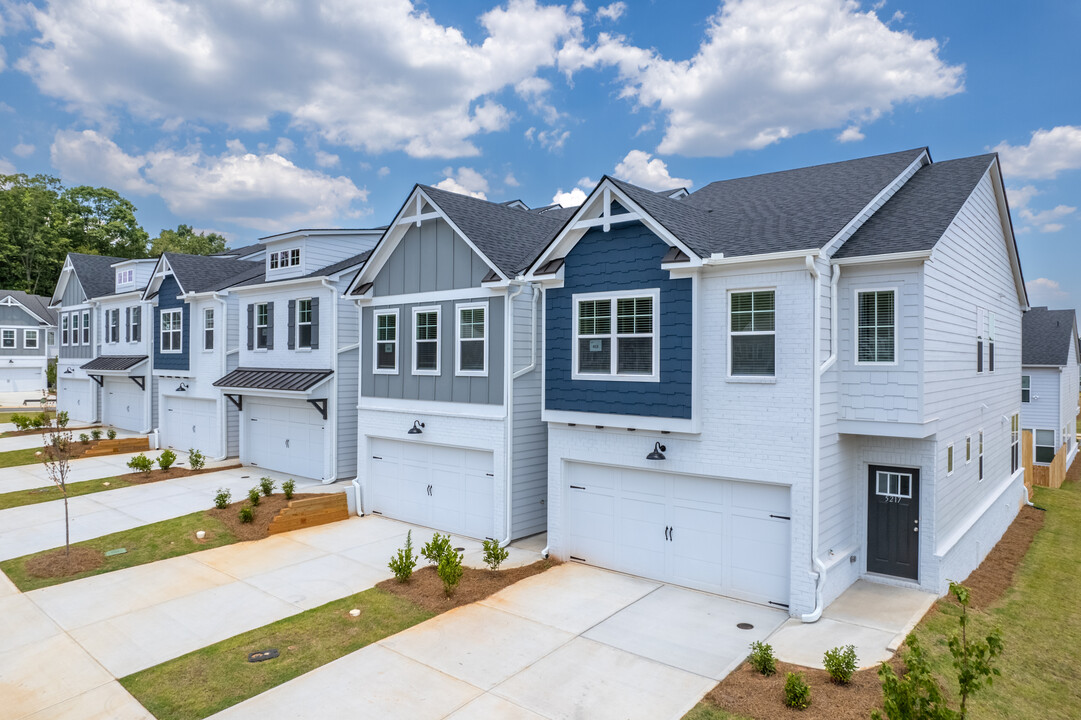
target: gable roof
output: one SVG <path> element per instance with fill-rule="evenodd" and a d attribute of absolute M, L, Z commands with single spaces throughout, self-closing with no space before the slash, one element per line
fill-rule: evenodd
<path fill-rule="evenodd" d="M 841 246 L 834 257 L 841 258 L 930 250 L 943 235 L 994 161 L 994 153 L 934 163 L 921 168 Z"/>
<path fill-rule="evenodd" d="M 68 257 L 88 299 L 114 294 L 115 288 L 115 272 L 111 266 L 115 263 L 130 259 L 117 257 L 69 253 Z"/>
<path fill-rule="evenodd" d="M 49 307 L 50 299 L 45 297 L 30 294 L 23 291 L 13 290 L 0 290 L 0 299 L 10 297 L 24 307 L 42 322 L 48 325 L 57 325 L 57 313 Z"/>
<path fill-rule="evenodd" d="M 213 256 L 222 257 L 233 257 L 240 258 L 256 254 L 265 251 L 265 245 L 261 243 L 254 243 L 249 245 L 233 248 L 228 248 L 224 251 L 219 253 L 214 253 Z"/>
<path fill-rule="evenodd" d="M 259 285 L 293 281 L 304 279 L 311 279 L 335 275 L 358 265 L 364 265 L 373 250 L 370 249 L 340 261 L 316 270 L 306 275 L 294 277 L 269 280 L 266 279 L 265 266 L 259 263 L 259 271 L 255 274 L 234 284 L 235 287 L 250 287 Z"/>
<path fill-rule="evenodd" d="M 535 213 L 419 184 L 420 189 L 438 206 L 480 252 L 507 277 L 513 277 L 527 268 L 548 243 L 560 230 L 565 220 L 548 212 Z"/>
<path fill-rule="evenodd" d="M 222 289 L 262 273 L 265 267 L 261 263 L 222 257 L 167 253 L 163 254 L 182 289 L 188 293 L 199 293 Z"/>
<path fill-rule="evenodd" d="M 1050 310 L 1045 306 L 1029 308 L 1022 316 L 1022 365 L 1044 365 L 1063 366 L 1067 364 L 1071 342 L 1075 342 L 1076 320 L 1074 310 Z"/>

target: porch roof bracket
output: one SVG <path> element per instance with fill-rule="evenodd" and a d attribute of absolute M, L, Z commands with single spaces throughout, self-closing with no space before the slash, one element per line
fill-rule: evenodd
<path fill-rule="evenodd" d="M 328 417 L 327 410 L 327 398 L 321 399 L 309 399 L 306 401 L 318 410 L 325 421 Z"/>
<path fill-rule="evenodd" d="M 88 372 L 88 376 L 100 386 L 98 387 L 103 387 L 103 376 L 101 375 L 89 374 Z"/>
<path fill-rule="evenodd" d="M 225 393 L 224 396 L 236 407 L 238 411 L 243 411 L 243 396 L 238 394 L 233 394 Z"/>
<path fill-rule="evenodd" d="M 130 376 L 130 379 L 136 384 L 143 390 L 145 391 L 145 376 Z"/>

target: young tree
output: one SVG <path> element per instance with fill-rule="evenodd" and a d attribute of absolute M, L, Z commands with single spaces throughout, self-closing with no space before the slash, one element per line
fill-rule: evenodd
<path fill-rule="evenodd" d="M 71 446 L 72 434 L 67 428 L 68 418 L 67 412 L 57 412 L 55 418 L 47 419 L 46 431 L 43 435 L 45 441 L 43 449 L 40 454 L 49 478 L 62 494 L 64 502 L 65 530 L 65 554 L 70 557 L 70 526 L 67 487 L 67 482 L 70 472 Z"/>
<path fill-rule="evenodd" d="M 959 692 L 961 697 L 960 708 L 960 719 L 964 720 L 967 716 L 967 699 L 985 686 L 991 686 L 994 677 L 1001 674 L 999 669 L 993 666 L 993 662 L 1002 652 L 1004 647 L 999 630 L 995 627 L 984 640 L 979 639 L 971 640 L 967 637 L 968 616 L 967 611 L 970 601 L 968 588 L 958 583 L 950 582 L 950 590 L 961 606 L 960 633 L 949 638 L 948 645 L 953 658 L 953 664 L 958 676 Z"/>
<path fill-rule="evenodd" d="M 181 223 L 176 230 L 162 229 L 158 237 L 151 241 L 150 252 L 151 256 L 156 256 L 166 252 L 199 255 L 209 255 L 226 251 L 226 239 L 218 233 L 195 232 L 191 226 Z"/>

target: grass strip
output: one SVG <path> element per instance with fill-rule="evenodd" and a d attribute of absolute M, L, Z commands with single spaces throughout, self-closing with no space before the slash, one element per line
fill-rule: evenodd
<path fill-rule="evenodd" d="M 42 450 L 42 447 L 32 447 L 24 449 L 2 452 L 0 452 L 0 468 L 5 468 L 40 463 L 41 459 L 34 454 Z"/>
<path fill-rule="evenodd" d="M 159 720 L 196 720 L 204 718 L 434 616 L 410 601 L 375 587 L 352 596 L 329 603 L 225 640 L 123 678 L 120 683 Z M 276 648 L 281 656 L 272 660 L 256 663 L 247 662 L 247 653 Z M 360 609 L 359 617 L 350 617 L 349 610 Z"/>
<path fill-rule="evenodd" d="M 0 510 L 18 507 L 62 499 L 63 496 L 57 487 L 54 485 L 0 494 Z M 137 484 L 125 479 L 121 476 L 116 476 L 70 483 L 67 486 L 69 499 L 75 497 L 110 490 L 127 487 Z"/>
<path fill-rule="evenodd" d="M 36 556 L 54 552 L 56 548 L 0 562 L 0 568 L 22 592 L 26 592 L 87 577 L 200 551 L 237 542 L 236 536 L 221 522 L 205 511 L 190 514 L 73 544 L 72 547 L 85 547 L 104 552 L 117 548 L 127 548 L 126 553 L 105 558 L 104 564 L 97 568 L 65 577 L 41 578 L 30 575 L 26 569 L 26 562 Z M 196 530 L 204 530 L 208 534 L 203 542 L 195 539 Z"/>

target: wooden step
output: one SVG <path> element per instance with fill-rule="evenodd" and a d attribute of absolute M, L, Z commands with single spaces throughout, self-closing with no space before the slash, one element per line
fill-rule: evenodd
<path fill-rule="evenodd" d="M 318 497 L 292 500 L 270 523 L 268 533 L 273 534 L 335 522 L 349 517 L 348 502 L 345 493 L 338 492 L 322 495 Z"/>

